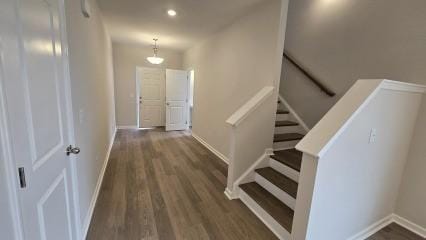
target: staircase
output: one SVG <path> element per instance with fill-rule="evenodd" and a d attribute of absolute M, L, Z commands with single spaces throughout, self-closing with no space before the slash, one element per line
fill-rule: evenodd
<path fill-rule="evenodd" d="M 239 185 L 240 189 L 240 198 L 269 228 L 281 239 L 290 239 L 293 221 L 294 210 L 297 196 L 299 174 L 301 169 L 302 153 L 298 151 L 293 147 L 303 138 L 306 132 L 297 119 L 285 106 L 280 100 L 278 104 L 276 115 L 275 131 L 273 148 L 274 152 L 265 163 L 261 164 L 253 172 L 254 176 L 253 181 Z"/>

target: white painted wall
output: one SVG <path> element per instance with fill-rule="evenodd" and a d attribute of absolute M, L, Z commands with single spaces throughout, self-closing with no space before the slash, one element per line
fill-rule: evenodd
<path fill-rule="evenodd" d="M 104 26 L 102 20 L 96 1 L 91 1 L 91 5 L 92 13 L 90 18 L 84 18 L 81 12 L 80 1 L 65 1 L 66 7 L 69 46 L 72 99 L 74 117 L 76 144 L 74 145 L 81 147 L 81 152 L 78 156 L 77 164 L 77 177 L 79 193 L 80 214 L 81 222 L 87 225 L 89 211 L 91 207 L 95 189 L 106 155 L 110 140 L 115 130 L 113 81 L 111 47 L 111 43 Z"/>
<path fill-rule="evenodd" d="M 426 184 L 426 152 L 425 148 L 426 138 L 426 98 L 424 96 L 421 107 L 421 111 L 418 117 L 412 142 L 408 160 L 405 170 L 403 180 L 400 189 L 396 212 L 400 216 L 405 218 L 426 229 L 426 209 L 425 205 L 426 201 L 426 192 L 425 188 Z"/>
<path fill-rule="evenodd" d="M 230 141 L 230 129 L 225 122 L 234 112 L 265 86 L 274 86 L 277 79 L 276 64 L 276 54 L 280 51 L 278 45 L 284 41 L 278 41 L 281 9 L 281 1 L 277 0 L 264 1 L 264 3 L 229 26 L 184 53 L 184 69 L 194 68 L 195 74 L 193 121 L 193 132 L 222 154 L 228 157 Z"/>
<path fill-rule="evenodd" d="M 159 44 L 160 42 L 159 56 L 165 59 L 161 65 L 154 65 L 149 63 L 146 58 L 153 55 L 152 47 L 148 46 L 139 46 L 113 42 L 114 75 L 115 96 L 117 124 L 119 126 L 137 126 L 137 117 L 136 106 L 137 102 L 136 95 L 136 67 L 168 68 L 173 69 L 182 69 L 182 53 L 172 50 L 161 48 L 161 38 Z"/>
<path fill-rule="evenodd" d="M 359 0 L 355 1 L 343 0 L 299 0 L 290 1 L 288 23 L 285 48 L 311 72 L 338 94 L 335 98 L 330 98 L 323 93 L 302 74 L 285 61 L 283 69 L 286 73 L 282 79 L 280 93 L 304 120 L 311 127 L 317 123 L 320 119 L 349 88 L 357 79 L 370 78 L 378 78 L 397 79 L 402 81 L 422 84 L 426 83 L 426 52 L 424 36 L 426 31 L 426 17 L 424 13 L 426 8 L 426 1 L 422 0 Z"/>
<path fill-rule="evenodd" d="M 335 240 L 348 239 L 386 217 L 395 212 L 400 185 L 402 179 L 422 97 L 421 93 L 408 92 L 386 88 L 380 88 L 376 95 L 369 99 L 362 108 L 356 111 L 356 115 L 352 116 L 342 132 L 332 138 L 332 145 L 324 144 L 321 136 L 317 136 L 319 132 L 327 133 L 333 126 L 333 118 L 339 121 L 339 116 L 347 120 L 344 105 L 351 109 L 351 104 L 358 104 L 364 102 L 364 97 L 357 99 L 367 85 L 356 85 L 347 96 L 353 100 L 343 98 L 327 115 L 307 136 L 297 147 L 302 150 L 306 148 L 311 153 L 319 157 L 319 159 L 309 158 L 303 159 L 318 162 L 305 162 L 304 165 L 317 164 L 316 174 L 314 178 L 314 186 L 306 235 L 306 239 L 320 239 Z M 310 194 L 298 195 L 298 202 L 296 206 L 296 215 L 310 208 L 306 197 Z M 295 218 L 297 229 L 293 234 L 298 234 L 296 239 L 304 239 L 300 225 L 300 220 L 297 215 Z M 377 131 L 376 142 L 369 142 L 370 133 L 373 128 Z M 315 142 L 326 149 L 325 151 L 314 147 Z M 307 209 L 301 211 L 298 204 Z M 306 178 L 302 172 L 301 181 Z M 338 129 L 342 123 L 336 122 Z M 305 182 L 306 187 L 311 184 Z"/>
<path fill-rule="evenodd" d="M 3 158 L 0 162 L 0 228 L 1 238 L 4 239 L 15 239 L 14 233 L 14 229 L 11 212 L 9 197 L 9 192 L 8 187 L 6 183 L 6 172 L 5 168 L 6 168 L 4 159 Z M 0 156 L 2 157 L 3 155 L 2 150 L 0 145 Z"/>

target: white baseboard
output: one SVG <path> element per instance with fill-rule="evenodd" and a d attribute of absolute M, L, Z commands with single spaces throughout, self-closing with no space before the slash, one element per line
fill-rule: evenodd
<path fill-rule="evenodd" d="M 374 223 L 362 231 L 348 239 L 349 240 L 363 240 L 371 236 L 386 226 L 394 222 L 395 223 L 420 236 L 424 238 L 426 238 L 426 229 L 400 216 L 396 214 L 391 214 L 386 217 Z"/>
<path fill-rule="evenodd" d="M 229 164 L 229 160 L 228 158 L 213 147 L 210 145 L 200 137 L 194 133 L 192 131 L 192 136 L 203 145 L 219 158 L 224 162 L 227 164 Z"/>
<path fill-rule="evenodd" d="M 100 172 L 96 186 L 90 203 L 89 208 L 83 223 L 82 228 L 82 233 L 81 240 L 85 240 L 87 236 L 88 231 L 93 214 L 94 210 L 98 197 L 100 189 L 102 184 L 106 169 L 108 164 L 111 151 L 115 138 L 117 130 L 117 128 L 114 132 L 109 144 L 105 160 Z"/>
<path fill-rule="evenodd" d="M 135 125 L 125 125 L 121 126 L 117 126 L 117 129 L 138 129 L 139 127 Z"/>
<path fill-rule="evenodd" d="M 426 238 L 426 229 L 398 215 L 394 214 L 393 213 L 392 219 L 393 217 L 393 222 L 411 231 L 424 238 Z"/>
<path fill-rule="evenodd" d="M 231 200 L 238 199 L 239 197 L 238 195 L 239 189 L 236 189 L 233 191 L 228 188 L 226 188 L 224 193 L 229 200 Z"/>
<path fill-rule="evenodd" d="M 393 214 L 391 214 L 379 220 L 360 232 L 349 238 L 346 240 L 363 240 L 371 236 L 375 233 L 382 229 L 384 227 L 388 225 L 393 222 Z"/>

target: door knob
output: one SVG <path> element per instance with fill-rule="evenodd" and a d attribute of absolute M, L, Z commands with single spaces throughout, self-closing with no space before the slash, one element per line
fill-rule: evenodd
<path fill-rule="evenodd" d="M 81 150 L 79 149 L 81 148 L 76 147 L 71 146 L 73 145 L 69 145 L 66 150 L 66 155 L 69 156 L 71 154 L 79 154 Z"/>
<path fill-rule="evenodd" d="M 166 103 L 167 106 L 171 105 L 169 104 L 171 103 Z"/>

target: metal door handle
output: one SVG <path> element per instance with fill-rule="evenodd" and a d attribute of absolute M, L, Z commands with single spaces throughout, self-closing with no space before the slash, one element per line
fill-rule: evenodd
<path fill-rule="evenodd" d="M 171 104 L 167 102 L 166 105 L 169 106 Z"/>
<path fill-rule="evenodd" d="M 66 155 L 69 156 L 71 154 L 79 154 L 81 150 L 79 149 L 81 148 L 76 147 L 71 146 L 73 145 L 69 145 L 66 150 Z"/>

